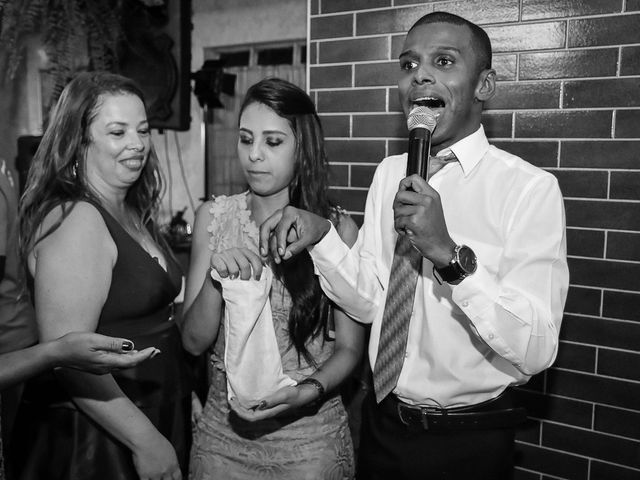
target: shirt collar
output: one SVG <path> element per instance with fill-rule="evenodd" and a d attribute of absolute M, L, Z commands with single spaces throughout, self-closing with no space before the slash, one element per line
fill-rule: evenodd
<path fill-rule="evenodd" d="M 475 132 L 460 140 L 447 149 L 445 149 L 437 154 L 444 155 L 450 150 L 454 152 L 459 161 L 465 177 L 468 176 L 480 161 L 487 151 L 489 147 L 489 143 L 486 137 L 483 126 L 481 125 Z"/>

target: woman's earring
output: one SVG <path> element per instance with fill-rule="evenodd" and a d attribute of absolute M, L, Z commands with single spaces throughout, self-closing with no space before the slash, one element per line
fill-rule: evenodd
<path fill-rule="evenodd" d="M 72 167 L 72 178 L 76 179 L 77 178 L 78 162 L 76 159 Z"/>

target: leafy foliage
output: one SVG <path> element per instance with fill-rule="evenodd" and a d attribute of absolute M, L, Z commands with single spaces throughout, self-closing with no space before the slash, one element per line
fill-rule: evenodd
<path fill-rule="evenodd" d="M 31 35 L 40 34 L 51 67 L 52 95 L 48 100 L 49 104 L 55 102 L 65 85 L 74 74 L 81 70 L 108 70 L 113 71 L 117 69 L 117 48 L 122 35 L 120 12 L 122 0 L 0 0 L 0 71 L 4 71 L 4 81 L 13 80 L 25 56 L 26 41 Z"/>

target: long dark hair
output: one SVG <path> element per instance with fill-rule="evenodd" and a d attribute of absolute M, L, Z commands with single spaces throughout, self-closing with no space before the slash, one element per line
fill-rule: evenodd
<path fill-rule="evenodd" d="M 144 102 L 143 92 L 132 79 L 106 72 L 84 72 L 79 74 L 65 87 L 50 117 L 50 121 L 31 164 L 20 208 L 20 250 L 24 260 L 37 243 L 57 229 L 76 203 L 83 198 L 101 204 L 100 199 L 87 183 L 85 159 L 87 149 L 91 141 L 89 129 L 101 106 L 104 95 L 128 94 L 137 96 Z M 125 201 L 149 227 L 153 236 L 158 240 L 159 236 L 153 222 L 149 222 L 157 211 L 163 186 L 156 152 L 151 146 L 148 158 L 139 178 L 128 190 Z M 62 206 L 62 215 L 59 221 L 36 239 L 37 230 L 48 213 L 57 206 Z"/>
<path fill-rule="evenodd" d="M 240 117 L 248 105 L 256 103 L 263 104 L 288 121 L 296 140 L 294 177 L 289 185 L 290 206 L 307 210 L 326 218 L 332 217 L 335 210 L 327 195 L 328 181 L 328 169 L 321 124 L 314 105 L 308 95 L 296 85 L 278 78 L 266 78 L 249 88 L 240 110 Z M 315 364 L 306 346 L 308 341 L 315 338 L 322 333 L 327 338 L 330 309 L 330 302 L 323 293 L 313 269 L 313 262 L 305 249 L 303 252 L 282 263 L 274 265 L 275 274 L 280 278 L 291 296 L 293 302 L 288 321 L 290 339 L 298 354 L 303 356 L 310 364 Z"/>

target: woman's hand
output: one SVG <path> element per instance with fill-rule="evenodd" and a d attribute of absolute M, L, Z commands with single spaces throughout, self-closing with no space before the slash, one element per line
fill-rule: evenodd
<path fill-rule="evenodd" d="M 145 440 L 140 448 L 136 448 L 132 449 L 134 466 L 141 480 L 181 480 L 182 476 L 175 451 L 173 447 L 168 440 L 156 431 L 153 431 L 151 436 Z"/>
<path fill-rule="evenodd" d="M 221 252 L 212 254 L 211 259 L 211 267 L 217 271 L 220 277 L 224 278 L 228 277 L 233 280 L 239 276 L 243 280 L 249 280 L 252 276 L 259 281 L 262 271 L 262 260 L 257 254 L 246 248 L 232 248 Z"/>
<path fill-rule="evenodd" d="M 318 391 L 313 385 L 305 384 L 294 386 L 287 386 L 280 389 L 263 399 L 259 404 L 252 408 L 243 407 L 236 398 L 231 398 L 229 401 L 230 406 L 238 416 L 248 421 L 253 422 L 273 417 L 293 409 L 302 407 L 318 399 Z"/>
<path fill-rule="evenodd" d="M 62 366 L 91 372 L 97 374 L 105 374 L 113 370 L 133 367 L 141 362 L 157 355 L 160 351 L 152 346 L 140 351 L 135 351 L 133 343 L 129 340 L 111 337 L 91 332 L 72 332 L 50 342 L 52 348 L 55 366 Z"/>

